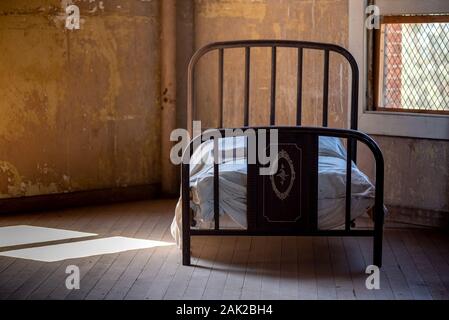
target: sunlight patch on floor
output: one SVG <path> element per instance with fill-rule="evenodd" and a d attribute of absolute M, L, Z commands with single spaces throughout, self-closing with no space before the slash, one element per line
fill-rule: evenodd
<path fill-rule="evenodd" d="M 0 247 L 6 247 L 39 243 L 53 241 L 64 240 L 87 237 L 97 236 L 97 234 L 66 230 L 33 226 L 25 225 L 0 227 Z"/>
<path fill-rule="evenodd" d="M 0 256 L 25 259 L 46 262 L 53 262 L 71 259 L 87 257 L 99 255 L 118 253 L 133 250 L 144 249 L 158 247 L 172 246 L 176 244 L 174 243 L 159 241 L 138 239 L 122 237 L 112 237 L 108 238 L 90 240 L 68 243 L 38 247 L 2 252 L 0 252 Z"/>

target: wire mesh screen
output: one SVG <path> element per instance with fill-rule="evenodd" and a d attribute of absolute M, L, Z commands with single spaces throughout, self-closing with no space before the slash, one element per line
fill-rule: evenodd
<path fill-rule="evenodd" d="M 449 23 L 393 23 L 384 25 L 384 39 L 382 107 L 387 108 L 416 110 L 421 111 L 432 111 L 449 112 Z"/>

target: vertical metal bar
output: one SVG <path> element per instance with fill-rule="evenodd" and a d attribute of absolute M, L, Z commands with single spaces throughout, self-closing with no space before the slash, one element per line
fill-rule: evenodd
<path fill-rule="evenodd" d="M 188 131 L 191 136 L 193 135 L 193 120 L 195 119 L 194 115 L 195 109 L 195 100 L 194 89 L 195 91 L 194 85 L 195 73 L 194 64 L 189 64 L 188 71 L 187 95 L 187 122 L 186 126 Z"/>
<path fill-rule="evenodd" d="M 219 230 L 220 228 L 219 215 L 219 141 L 215 137 L 214 142 L 214 212 L 215 230 Z"/>
<path fill-rule="evenodd" d="M 219 102 L 219 128 L 223 128 L 223 112 L 224 96 L 223 92 L 224 88 L 223 89 L 224 75 L 224 49 L 222 48 L 220 49 L 219 50 L 219 64 L 218 85 L 218 90 L 219 98 L 218 96 Z"/>
<path fill-rule="evenodd" d="M 351 139 L 348 138 L 347 142 L 348 144 L 348 152 L 346 162 L 347 160 L 346 175 L 346 202 L 345 207 L 346 205 L 345 212 L 345 229 L 346 231 L 350 231 L 351 227 L 351 215 L 352 181 L 352 151 L 353 151 L 351 147 L 350 148 Z"/>
<path fill-rule="evenodd" d="M 303 125 L 302 124 L 302 97 L 303 75 L 303 48 L 302 47 L 298 48 L 298 52 L 297 73 L 297 119 L 296 124 L 299 126 Z"/>
<path fill-rule="evenodd" d="M 380 268 L 382 267 L 382 254 L 383 238 L 383 234 L 384 216 L 383 207 L 379 205 L 375 205 L 374 211 L 375 217 L 374 241 L 373 248 L 373 264 Z"/>
<path fill-rule="evenodd" d="M 373 255 L 373 263 L 380 268 L 382 265 L 382 250 L 383 236 L 384 214 L 384 161 L 382 153 L 380 152 L 373 154 L 375 155 L 376 165 L 375 199 L 374 212 L 374 232 Z"/>
<path fill-rule="evenodd" d="M 277 63 L 277 47 L 273 45 L 272 50 L 272 56 L 271 77 L 271 102 L 270 121 L 270 125 L 275 125 L 276 117 L 276 81 L 277 69 L 276 71 Z"/>
<path fill-rule="evenodd" d="M 183 265 L 187 266 L 191 264 L 190 243 L 190 165 L 191 164 L 187 163 L 182 165 L 182 172 L 181 176 L 182 186 L 182 252 L 183 250 L 182 261 Z M 189 145 L 190 152 L 192 150 Z"/>
<path fill-rule="evenodd" d="M 250 47 L 246 47 L 245 50 L 245 82 L 244 103 L 244 125 L 246 128 L 249 124 L 249 110 L 250 88 L 250 62 L 251 56 Z"/>
<path fill-rule="evenodd" d="M 351 92 L 351 113 L 350 126 L 352 130 L 358 130 L 358 116 L 359 82 L 359 70 L 356 62 L 353 58 L 348 60 L 351 66 L 352 75 Z M 352 159 L 355 164 L 357 164 L 357 139 L 350 139 L 349 147 L 352 152 Z"/>
<path fill-rule="evenodd" d="M 328 127 L 328 120 L 329 90 L 329 50 L 325 50 L 324 67 L 324 71 L 323 92 L 323 127 Z"/>

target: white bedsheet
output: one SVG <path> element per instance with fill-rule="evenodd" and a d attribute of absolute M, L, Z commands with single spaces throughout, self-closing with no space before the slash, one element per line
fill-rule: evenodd
<path fill-rule="evenodd" d="M 320 137 L 319 148 L 318 181 L 318 228 L 324 230 L 328 230 L 337 228 L 344 224 L 345 218 L 346 170 L 346 151 L 340 139 L 329 137 Z M 232 228 L 243 229 L 247 227 L 246 206 L 246 187 L 247 169 L 245 153 L 246 147 L 246 138 L 242 137 L 220 139 L 219 146 L 224 156 L 219 171 L 220 190 L 219 196 L 220 220 L 220 227 L 225 228 Z M 214 215 L 213 208 L 213 141 L 204 142 L 194 153 L 191 160 L 190 179 L 192 197 L 191 202 L 198 228 L 212 228 Z M 353 164 L 352 169 L 352 195 L 351 218 L 355 219 L 372 207 L 374 203 L 374 188 L 367 176 Z M 182 220 L 181 199 L 179 199 L 175 212 L 175 216 L 171 228 L 171 232 L 179 246 L 181 240 Z"/>

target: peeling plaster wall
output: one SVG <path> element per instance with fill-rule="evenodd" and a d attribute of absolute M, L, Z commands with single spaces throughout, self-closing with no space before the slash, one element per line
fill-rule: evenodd
<path fill-rule="evenodd" d="M 383 151 L 385 162 L 385 203 L 393 207 L 391 211 L 394 219 L 403 221 L 428 225 L 448 225 L 449 219 L 449 142 L 445 141 L 379 136 L 373 136 Z M 374 177 L 373 158 L 363 151 L 360 158 L 360 166 L 369 176 Z"/>
<path fill-rule="evenodd" d="M 159 0 L 73 1 L 81 10 L 81 29 L 73 31 L 65 30 L 65 11 L 62 6 L 69 1 L 47 0 L 2 0 L 0 7 L 0 198 L 5 198 L 155 183 L 160 182 L 159 171 L 160 129 L 159 82 Z"/>
<path fill-rule="evenodd" d="M 242 39 L 285 39 L 329 42 L 347 46 L 348 40 L 348 0 L 241 0 L 195 0 L 195 42 L 197 48 L 209 42 Z M 271 52 L 268 48 L 252 49 L 251 77 L 250 120 L 251 125 L 265 125 L 269 123 Z M 225 52 L 225 126 L 241 126 L 243 122 L 244 50 L 232 49 Z M 277 106 L 277 124 L 294 124 L 296 117 L 296 70 L 297 52 L 293 49 L 278 49 Z M 306 50 L 304 60 L 304 124 L 319 124 L 322 118 L 324 54 Z M 212 53 L 200 63 L 198 69 L 199 78 L 197 85 L 199 114 L 205 126 L 217 125 L 217 84 L 213 79 L 217 79 L 217 53 Z M 346 127 L 348 119 L 346 106 L 348 102 L 348 65 L 338 54 L 331 54 L 330 100 L 330 124 L 336 127 Z"/>
<path fill-rule="evenodd" d="M 404 206 L 449 212 L 449 142 L 445 141 L 436 141 L 417 139 L 410 139 L 386 137 L 375 137 L 383 150 L 387 159 L 386 166 L 386 182 L 387 186 L 386 193 L 386 199 L 391 205 Z"/>

